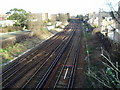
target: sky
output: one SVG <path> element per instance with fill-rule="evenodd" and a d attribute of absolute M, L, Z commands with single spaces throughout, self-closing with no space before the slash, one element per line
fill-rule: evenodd
<path fill-rule="evenodd" d="M 0 14 L 1 14 L 5 13 L 11 9 L 16 8 L 23 9 L 27 11 L 29 11 L 33 13 L 69 13 L 73 15 L 80 14 L 85 14 L 91 12 L 98 12 L 100 8 L 106 11 L 109 11 L 110 10 L 108 5 L 106 5 L 106 1 L 108 1 L 108 0 L 1 0 L 0 3 Z M 118 8 L 118 3 L 120 0 L 109 0 L 109 2 L 111 2 L 113 7 L 114 7 L 116 11 Z"/>

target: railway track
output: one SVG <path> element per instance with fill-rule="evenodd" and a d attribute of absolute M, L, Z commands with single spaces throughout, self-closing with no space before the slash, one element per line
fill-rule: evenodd
<path fill-rule="evenodd" d="M 57 46 L 58 45 L 62 42 L 63 39 L 63 41 L 66 40 L 67 34 L 63 37 L 62 35 L 61 37 L 61 41 L 59 38 L 57 42 L 56 40 L 54 44 L 56 44 L 56 46 L 50 44 L 49 48 L 46 47 L 45 49 L 42 49 L 42 52 L 36 55 L 35 54 L 33 58 L 29 60 L 30 59 L 26 59 L 28 60 L 30 61 L 28 61 L 22 65 L 18 68 L 14 70 L 14 73 L 11 73 L 9 75 L 9 70 L 8 73 L 5 73 L 3 78 L 4 78 L 2 82 L 2 85 L 6 87 L 12 84 L 12 82 L 14 82 L 18 80 L 18 78 L 22 78 L 20 77 L 22 76 L 26 73 L 31 69 L 33 68 L 31 67 L 35 67 L 37 64 L 45 59 L 45 57 L 49 57 L 51 53 L 52 53 Z M 11 68 L 10 71 L 11 72 Z M 54 48 L 51 48 L 52 47 Z M 11 82 L 8 82 L 9 81 Z"/>
<path fill-rule="evenodd" d="M 23 65 L 30 61 L 30 59 L 34 57 L 34 56 L 39 54 L 43 51 L 40 51 L 40 50 L 46 48 L 42 46 L 43 47 L 40 47 L 36 50 L 24 58 L 22 57 L 23 58 L 19 59 L 19 61 L 15 60 L 10 66 L 4 69 L 3 70 L 1 75 L 0 73 L 0 76 L 3 76 L 4 76 L 4 77 L 2 77 L 4 80 L 5 77 L 5 76 L 6 72 L 9 77 L 10 71 L 13 71 L 11 73 L 13 73 L 15 68 L 19 68 L 20 65 L 20 68 L 23 63 Z M 47 47 L 54 43 L 55 42 L 51 42 L 51 44 L 49 41 L 47 44 L 46 42 L 46 47 Z M 57 37 L 52 39 L 55 39 L 59 36 L 55 36 Z M 41 49 L 39 49 L 39 48 L 40 48 Z M 7 76 L 6 75 L 6 77 L 7 77 Z"/>
<path fill-rule="evenodd" d="M 47 81 L 43 88 L 55 88 L 53 89 L 62 88 L 73 88 L 73 85 L 76 71 L 77 67 L 78 58 L 79 58 L 80 49 L 79 44 L 80 46 L 80 41 L 81 37 L 79 32 L 76 30 L 76 34 L 73 39 L 70 47 L 68 51 L 67 56 L 64 55 L 63 57 L 64 61 L 63 62 L 61 61 L 57 64 L 52 73 L 47 80 Z"/>
<path fill-rule="evenodd" d="M 13 62 L 5 68 L 0 76 L 1 77 L 3 78 L 2 83 L 1 81 L 0 85 L 4 86 L 1 88 L 23 88 L 21 89 L 28 88 L 37 88 L 35 89 L 44 88 L 72 88 L 74 83 L 74 81 L 77 65 L 80 49 L 79 44 L 80 46 L 80 37 L 81 39 L 80 28 L 79 23 L 73 22 L 75 23 L 69 23 L 71 24 L 66 27 L 68 28 L 63 30 L 63 32 L 57 34 L 42 44 L 39 45 L 39 46 L 26 56 L 24 57 L 20 57 L 19 60 L 17 60 Z"/>
<path fill-rule="evenodd" d="M 48 75 L 48 77 L 57 62 L 58 62 L 59 59 L 67 46 L 69 44 L 69 41 L 71 40 L 71 38 L 68 39 L 67 42 L 63 43 L 63 45 L 62 45 L 62 50 L 59 51 L 55 58 L 53 59 L 53 62 L 50 65 L 44 74 L 43 74 L 43 77 L 41 77 L 41 75 L 43 72 L 40 72 L 41 69 L 44 66 L 44 64 L 41 66 L 35 74 L 33 75 L 34 76 L 29 79 L 29 81 L 22 88 L 26 88 L 32 86 L 32 88 L 36 88 L 39 87 L 39 85 L 41 85 L 41 83 L 44 83 L 46 80 Z M 36 86 L 34 82 L 34 85 L 35 87 L 33 87 L 33 83 L 34 81 L 39 81 L 36 83 Z M 53 54 L 55 53 L 53 52 Z M 66 44 L 64 45 L 64 44 Z M 52 56 L 52 54 L 51 55 Z M 36 78 L 36 77 L 38 77 Z M 73 33 L 72 33 L 73 34 Z M 72 36 L 71 37 L 72 37 Z M 49 58 L 48 58 L 49 59 Z M 40 79 L 41 79 L 41 80 Z M 40 81 L 39 80 L 40 80 Z"/>
<path fill-rule="evenodd" d="M 36 50 L 32 50 L 31 53 L 24 57 L 21 57 L 17 59 L 19 60 L 15 60 L 4 68 L 3 69 L 1 74 L 0 75 L 2 75 L 10 70 L 11 70 L 17 67 L 21 64 L 25 62 L 29 61 L 30 58 L 34 57 L 34 55 L 39 54 L 40 50 L 46 47 L 43 46 L 47 46 L 45 45 L 49 46 L 53 43 L 54 39 L 57 39 L 58 35 L 57 33 L 56 35 L 48 40 L 42 44 L 40 44 L 39 47 L 38 45 Z M 52 41 L 52 42 L 51 43 L 51 41 Z"/>

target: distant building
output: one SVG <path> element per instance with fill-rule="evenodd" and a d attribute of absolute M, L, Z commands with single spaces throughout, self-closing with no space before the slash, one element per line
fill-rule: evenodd
<path fill-rule="evenodd" d="M 88 22 L 93 26 L 98 26 L 98 14 L 94 12 L 93 13 L 89 13 L 89 21 Z"/>
<path fill-rule="evenodd" d="M 32 21 L 41 21 L 42 19 L 42 14 L 40 13 L 31 13 L 29 16 L 29 20 Z"/>
<path fill-rule="evenodd" d="M 89 16 L 89 21 L 87 21 L 91 24 L 90 25 L 94 26 L 98 26 L 98 30 L 103 34 L 107 36 L 111 39 L 115 41 L 116 42 L 120 42 L 120 24 L 118 23 L 119 22 L 115 20 L 118 19 L 120 23 L 120 1 L 118 4 L 119 6 L 118 11 L 119 15 L 117 15 L 114 11 L 112 16 L 110 12 L 102 12 L 104 11 L 97 13 L 90 13 Z M 116 19 L 113 18 L 116 17 Z"/>
<path fill-rule="evenodd" d="M 7 14 L 0 14 L 0 21 L 7 20 L 7 18 L 10 16 Z"/>
<path fill-rule="evenodd" d="M 8 20 L 6 19 L 10 16 L 7 14 L 0 14 L 0 27 L 13 26 L 14 23 L 15 25 L 16 20 Z"/>
<path fill-rule="evenodd" d="M 3 27 L 9 26 L 13 26 L 14 23 L 15 25 L 15 20 L 3 20 L 5 21 L 0 21 L 0 26 Z"/>
<path fill-rule="evenodd" d="M 118 2 L 118 14 L 116 15 L 118 17 L 116 18 L 117 20 L 115 20 L 117 25 L 116 27 L 117 29 L 115 30 L 115 33 L 114 33 L 114 40 L 117 41 L 120 44 L 120 1 Z M 117 21 L 118 20 L 118 21 Z"/>
<path fill-rule="evenodd" d="M 42 20 L 46 20 L 50 19 L 50 20 L 54 18 L 55 20 L 57 18 L 57 14 L 44 13 L 42 13 Z"/>
<path fill-rule="evenodd" d="M 51 14 L 51 21 L 56 21 L 57 19 L 57 14 Z"/>
<path fill-rule="evenodd" d="M 48 20 L 48 13 L 42 13 L 42 20 Z"/>
<path fill-rule="evenodd" d="M 114 21 L 110 15 L 110 13 L 108 12 L 101 12 L 97 13 L 93 12 L 94 13 L 90 13 L 89 16 L 89 21 L 88 21 L 90 24 L 91 25 L 94 27 L 98 27 L 99 31 L 101 31 L 101 32 L 105 30 L 105 29 L 109 29 L 107 30 L 109 31 L 116 27 L 115 21 Z"/>

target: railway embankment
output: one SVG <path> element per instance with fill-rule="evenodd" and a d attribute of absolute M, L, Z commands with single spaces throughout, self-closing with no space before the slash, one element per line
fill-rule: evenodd
<path fill-rule="evenodd" d="M 14 60 L 19 56 L 21 56 L 21 54 L 23 54 L 28 51 L 35 47 L 40 43 L 44 41 L 50 37 L 52 35 L 54 35 L 49 32 L 50 31 L 44 30 L 38 33 L 40 35 L 34 35 L 32 31 L 27 30 L 25 31 L 20 31 L 8 33 L 1 34 L 1 45 L 2 45 L 0 49 L 0 51 L 2 58 L 1 57 L 0 61 L 1 66 L 2 64 L 5 65 L 3 64 L 8 63 Z"/>
<path fill-rule="evenodd" d="M 115 43 L 105 36 L 98 31 L 94 29 L 92 33 L 92 31 L 87 31 L 86 27 L 83 28 L 85 28 L 84 33 L 84 37 L 86 45 L 85 48 L 86 46 L 86 56 L 85 60 L 86 60 L 88 69 L 86 75 L 87 75 L 85 85 L 84 83 L 84 88 L 118 88 L 120 84 L 119 82 L 119 78 L 118 80 L 115 78 L 118 78 L 118 73 L 120 72 L 119 69 L 119 64 L 118 64 L 120 59 L 119 54 L 120 56 L 119 52 L 120 48 L 119 50 L 119 45 Z"/>

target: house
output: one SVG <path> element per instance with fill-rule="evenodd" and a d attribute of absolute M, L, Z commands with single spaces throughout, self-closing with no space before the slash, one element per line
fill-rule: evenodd
<path fill-rule="evenodd" d="M 116 28 L 114 34 L 114 40 L 118 43 L 120 44 L 120 0 L 118 3 L 118 12 L 116 16 L 115 15 L 116 19 L 115 20 L 116 24 Z"/>
<path fill-rule="evenodd" d="M 48 20 L 48 15 L 50 14 L 46 13 L 42 13 L 42 20 Z"/>
<path fill-rule="evenodd" d="M 0 26 L 3 27 L 9 26 L 13 26 L 13 23 L 14 25 L 16 21 L 14 20 L 3 20 L 5 21 L 0 21 Z"/>
<path fill-rule="evenodd" d="M 120 43 L 120 0 L 118 3 L 118 11 L 112 11 L 111 14 L 110 14 L 113 19 L 115 23 L 113 31 L 113 34 L 111 34 L 112 38 L 112 40 L 116 43 Z"/>
<path fill-rule="evenodd" d="M 88 21 L 90 25 L 94 27 L 98 27 L 98 29 L 103 35 L 107 36 L 111 39 L 113 40 L 114 36 L 114 30 L 116 27 L 116 23 L 114 19 L 112 17 L 110 13 L 111 12 L 100 11 L 102 12 L 96 13 L 94 12 L 89 14 L 89 21 Z"/>
<path fill-rule="evenodd" d="M 6 19 L 10 16 L 7 14 L 0 14 L 0 21 L 8 20 Z"/>
<path fill-rule="evenodd" d="M 93 13 L 89 13 L 89 20 L 88 21 L 91 26 L 96 26 L 97 28 L 98 24 L 98 14 L 94 12 Z"/>

